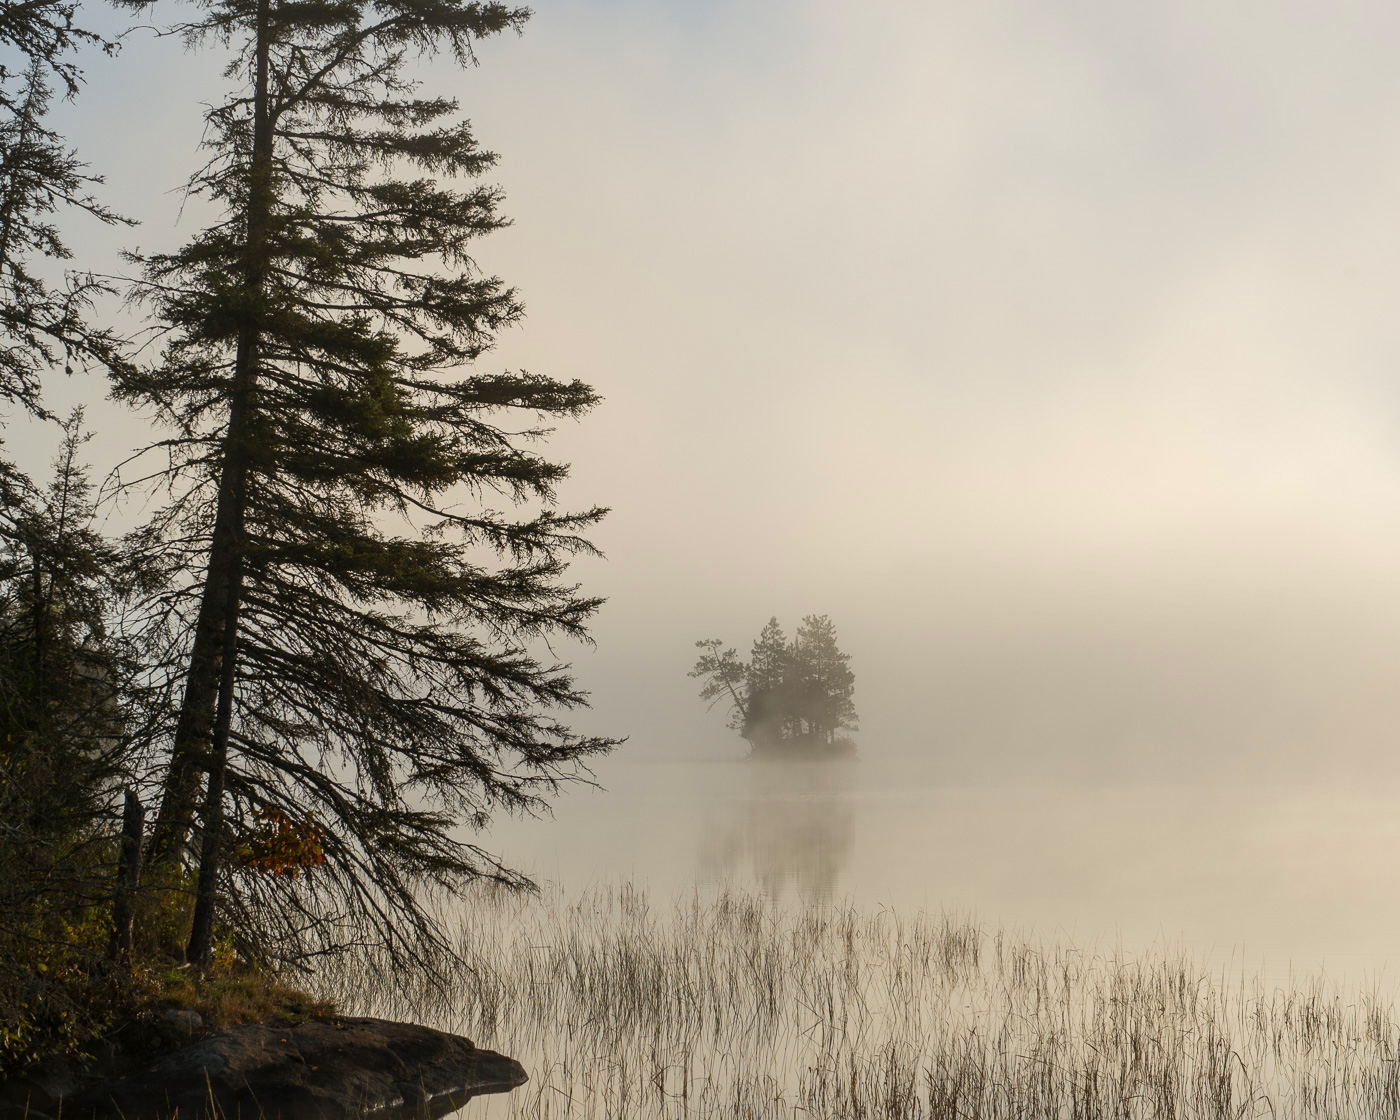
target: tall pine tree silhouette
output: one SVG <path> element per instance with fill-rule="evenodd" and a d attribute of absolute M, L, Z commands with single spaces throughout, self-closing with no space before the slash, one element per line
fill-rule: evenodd
<path fill-rule="evenodd" d="M 419 96 L 408 62 L 438 52 L 470 65 L 476 41 L 523 26 L 528 10 L 459 0 L 209 0 L 185 36 L 230 46 L 241 87 L 207 112 L 209 161 L 190 189 L 222 207 L 223 217 L 175 253 L 145 258 L 141 293 L 168 332 L 162 362 L 120 378 L 120 396 L 156 410 L 171 430 L 163 482 L 174 498 L 143 531 L 140 548 L 177 577 L 150 609 L 183 665 L 183 689 L 152 847 L 158 857 L 183 859 L 199 815 L 201 880 L 189 956 L 206 956 L 215 908 L 266 952 L 346 933 L 321 919 L 335 914 L 396 952 L 435 934 L 422 891 L 482 875 L 517 885 L 525 881 L 461 834 L 496 810 L 532 810 L 613 740 L 574 734 L 557 715 L 586 701 L 564 666 L 536 658 L 537 639 L 582 638 L 599 602 L 563 580 L 569 557 L 593 551 L 584 534 L 605 511 L 559 512 L 554 489 L 568 469 L 530 449 L 553 420 L 583 415 L 598 399 L 589 385 L 519 372 L 479 372 L 479 360 L 523 311 L 515 291 L 476 267 L 471 243 L 505 224 L 497 188 L 475 182 L 495 164 L 449 99 Z M 290 825 L 325 860 L 310 874 L 225 874 L 225 818 L 239 856 L 270 820 Z"/>

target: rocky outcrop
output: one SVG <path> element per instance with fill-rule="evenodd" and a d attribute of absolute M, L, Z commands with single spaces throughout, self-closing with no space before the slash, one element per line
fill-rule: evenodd
<path fill-rule="evenodd" d="M 65 1120 L 249 1120 L 391 1120 L 441 1116 L 458 1109 L 474 1095 L 504 1092 L 526 1083 L 527 1074 L 516 1060 L 476 1047 L 465 1038 L 424 1027 L 365 1018 L 326 1017 L 287 1027 L 251 1025 L 237 1027 L 185 1046 L 127 1076 L 62 1098 L 61 1113 Z M 36 1118 L 52 1108 L 51 1102 L 31 1099 L 29 1115 Z"/>

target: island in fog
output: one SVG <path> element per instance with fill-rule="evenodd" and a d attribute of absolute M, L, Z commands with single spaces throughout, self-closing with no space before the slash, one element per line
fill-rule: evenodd
<path fill-rule="evenodd" d="M 776 617 L 771 617 L 753 643 L 748 663 L 743 662 L 734 648 L 725 649 L 722 639 L 702 639 L 695 644 L 702 652 L 689 676 L 703 681 L 700 697 L 711 704 L 728 702 L 730 715 L 729 726 L 751 745 L 751 757 L 778 760 L 818 760 L 853 757 L 856 745 L 845 733 L 859 727 L 853 700 L 854 678 L 847 655 L 839 648 L 835 626 L 827 615 L 807 615 L 790 642 Z"/>

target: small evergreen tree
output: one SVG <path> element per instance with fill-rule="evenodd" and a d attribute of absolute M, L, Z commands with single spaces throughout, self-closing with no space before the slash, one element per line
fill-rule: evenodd
<path fill-rule="evenodd" d="M 743 734 L 751 743 L 758 744 L 775 741 L 784 737 L 791 707 L 790 698 L 787 694 L 789 687 L 791 652 L 787 639 L 776 617 L 771 617 L 752 646 L 750 660 L 746 675 L 747 700 Z"/>
<path fill-rule="evenodd" d="M 448 98 L 420 97 L 406 67 L 411 56 L 442 52 L 470 64 L 476 40 L 523 27 L 526 9 L 456 0 L 203 0 L 201 18 L 184 29 L 191 42 L 212 38 L 232 48 L 238 88 L 206 114 L 211 160 L 189 187 L 222 207 L 223 217 L 176 253 L 145 258 L 142 294 L 168 333 L 161 364 L 120 377 L 120 396 L 156 410 L 172 430 L 163 484 L 174 499 L 140 534 L 141 554 L 177 577 L 147 608 L 183 679 L 152 849 L 179 863 L 200 811 L 200 896 L 189 951 L 195 961 L 207 954 L 215 907 L 253 950 L 297 953 L 316 941 L 370 936 L 400 955 L 440 943 L 422 892 L 484 875 L 515 886 L 527 882 L 463 835 L 497 809 L 532 811 L 614 740 L 575 734 L 554 715 L 586 702 L 566 670 L 532 652 L 554 635 L 582 639 L 599 602 L 562 580 L 569 556 L 593 550 L 583 535 L 605 511 L 559 512 L 553 492 L 568 470 L 529 449 L 553 419 L 581 416 L 598 398 L 587 385 L 518 372 L 477 373 L 475 363 L 523 312 L 515 292 L 474 265 L 473 240 L 506 224 L 496 187 L 472 183 L 494 165 Z M 303 842 L 268 870 L 269 835 Z M 314 874 L 277 874 L 289 863 L 315 863 Z"/>
<path fill-rule="evenodd" d="M 805 617 L 795 636 L 791 666 L 793 705 L 804 725 L 805 733 L 824 743 L 833 744 L 842 731 L 856 729 L 857 719 L 853 702 L 854 676 L 849 667 L 849 657 L 839 649 L 835 627 L 826 615 L 810 615 Z"/>
<path fill-rule="evenodd" d="M 135 652 L 108 628 L 122 593 L 120 557 L 93 527 L 92 490 L 79 459 L 81 412 L 64 424 L 64 438 L 49 487 L 26 493 L 20 505 L 0 507 L 0 1069 L 42 1056 L 46 1048 L 79 1044 L 94 1026 L 81 979 L 106 946 L 105 928 L 112 891 L 112 801 L 119 782 L 128 776 L 129 743 L 138 726 L 126 686 L 135 674 Z M 97 922 L 85 939 L 74 933 Z"/>
<path fill-rule="evenodd" d="M 729 700 L 731 713 L 730 728 L 741 731 L 747 739 L 748 702 L 746 697 L 752 696 L 752 689 L 746 686 L 747 671 L 734 648 L 723 649 L 723 642 L 717 638 L 696 641 L 696 647 L 704 651 L 688 676 L 704 680 L 699 696 L 711 707 L 721 700 Z"/>

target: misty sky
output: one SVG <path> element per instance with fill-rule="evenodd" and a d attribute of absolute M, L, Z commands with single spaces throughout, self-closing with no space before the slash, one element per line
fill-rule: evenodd
<path fill-rule="evenodd" d="M 1399 9 L 1393 3 L 1010 2 L 540 0 L 524 38 L 489 43 L 477 71 L 430 70 L 430 88 L 456 94 L 499 165 L 514 227 L 482 244 L 481 262 L 523 291 L 529 318 L 484 362 L 591 381 L 607 402 L 552 444 L 575 467 L 565 502 L 614 507 L 597 538 L 609 560 L 576 567 L 589 590 L 609 596 L 593 652 L 569 651 L 596 700 L 587 727 L 630 737 L 634 755 L 737 754 L 742 746 L 694 696 L 692 641 L 717 635 L 744 649 L 769 615 L 831 614 L 854 663 L 865 756 L 914 758 L 950 780 L 1159 780 L 1362 775 L 1391 767 L 1400 727 L 1400 278 Z M 197 160 L 198 104 L 221 88 L 216 61 L 137 31 L 117 61 L 90 60 L 88 90 L 59 122 L 140 229 L 113 233 L 72 225 L 73 247 L 96 246 L 104 269 L 122 244 L 166 249 L 194 232 L 197 212 L 176 224 L 179 185 Z M 105 406 L 91 410 L 100 469 L 145 437 L 140 423 Z M 96 391 L 89 381 L 53 392 L 56 404 Z"/>

